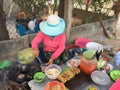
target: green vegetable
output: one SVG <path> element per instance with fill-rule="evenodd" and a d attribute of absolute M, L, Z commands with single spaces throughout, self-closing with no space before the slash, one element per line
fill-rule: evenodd
<path fill-rule="evenodd" d="M 101 58 L 97 63 L 97 69 L 103 68 L 105 66 L 106 62 L 107 61 L 103 61 Z"/>
<path fill-rule="evenodd" d="M 94 58 L 95 54 L 95 51 L 91 50 L 87 50 L 89 51 L 85 51 L 83 54 L 83 55 L 86 59 L 90 59 L 89 60 Z"/>

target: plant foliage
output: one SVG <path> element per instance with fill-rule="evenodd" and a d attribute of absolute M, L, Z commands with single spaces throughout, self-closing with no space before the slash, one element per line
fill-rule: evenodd
<path fill-rule="evenodd" d="M 85 12 L 83 20 L 85 22 L 89 22 L 90 19 L 94 19 L 96 16 L 96 21 L 99 14 L 102 18 L 103 19 L 105 19 L 111 17 L 109 14 L 111 13 L 109 13 L 112 9 L 112 3 L 114 3 L 114 1 L 112 0 L 91 0 L 91 3 L 89 4 L 86 3 L 87 0 L 74 0 L 74 4 L 78 3 L 76 4 L 79 6 L 76 6 L 81 8 L 79 9 L 86 10 L 86 14 Z M 93 15 L 95 16 L 89 16 L 87 12 L 88 12 L 88 11 L 95 14 Z M 108 5 L 111 5 L 111 7 L 109 6 L 108 8 Z"/>
<path fill-rule="evenodd" d="M 40 15 L 40 13 L 44 12 L 44 8 L 46 7 L 46 2 L 51 0 L 12 0 L 17 4 L 18 4 L 21 10 L 22 11 L 23 11 L 29 15 L 33 16 L 31 17 L 36 17 Z"/>

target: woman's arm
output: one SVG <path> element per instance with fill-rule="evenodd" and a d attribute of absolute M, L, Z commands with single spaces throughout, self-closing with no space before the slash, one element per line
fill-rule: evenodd
<path fill-rule="evenodd" d="M 32 40 L 31 45 L 33 49 L 34 49 L 38 48 L 38 44 L 43 41 L 44 37 L 44 34 L 42 32 L 38 32 L 34 39 Z"/>
<path fill-rule="evenodd" d="M 31 45 L 34 53 L 36 57 L 37 56 L 38 56 L 40 52 L 39 53 L 38 44 L 43 41 L 44 35 L 40 32 L 38 32 L 38 33 L 32 41 Z"/>

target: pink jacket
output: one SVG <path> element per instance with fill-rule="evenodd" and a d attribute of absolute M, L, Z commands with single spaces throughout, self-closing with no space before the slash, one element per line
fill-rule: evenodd
<path fill-rule="evenodd" d="M 52 41 L 50 38 L 50 36 L 48 36 L 42 33 L 43 32 L 38 32 L 38 33 L 34 39 L 32 41 L 32 48 L 38 48 L 38 44 L 42 42 L 43 42 L 44 47 L 44 51 L 47 51 L 54 52 L 51 57 L 53 60 L 57 58 L 59 55 L 60 57 L 60 54 L 64 51 L 65 47 L 66 37 L 65 38 L 65 33 L 63 33 L 57 36 L 56 35 Z"/>

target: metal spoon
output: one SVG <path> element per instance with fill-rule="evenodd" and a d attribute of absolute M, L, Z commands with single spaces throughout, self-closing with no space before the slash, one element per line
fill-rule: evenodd
<path fill-rule="evenodd" d="M 42 62 L 40 58 L 38 57 L 36 57 L 38 60 L 40 64 L 40 66 Z"/>

